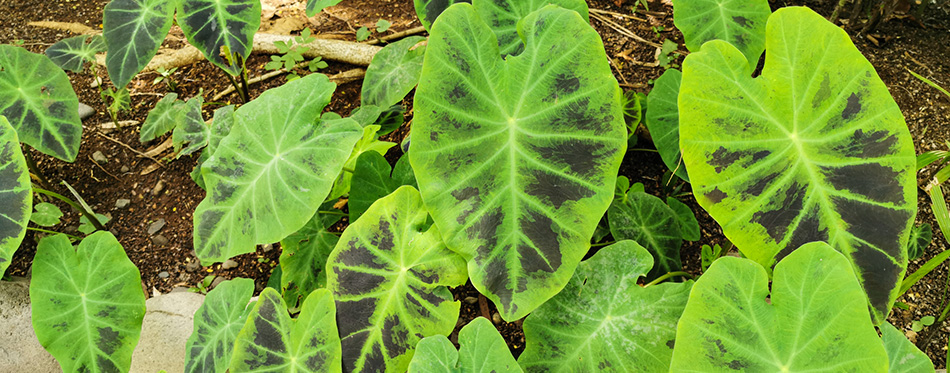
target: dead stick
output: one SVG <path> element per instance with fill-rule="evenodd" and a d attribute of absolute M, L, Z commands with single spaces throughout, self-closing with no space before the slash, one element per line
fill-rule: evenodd
<path fill-rule="evenodd" d="M 104 168 L 90 156 L 87 156 L 91 162 L 108 175 L 118 181 L 122 181 L 119 178 L 109 172 Z"/>
<path fill-rule="evenodd" d="M 96 134 L 106 139 L 116 143 L 128 149 L 139 156 L 144 158 L 148 158 L 162 167 L 165 167 L 161 162 L 152 157 L 145 154 L 139 151 L 120 141 L 103 134 L 97 131 Z"/>
<path fill-rule="evenodd" d="M 367 43 L 368 44 L 377 44 L 383 41 L 387 42 L 391 40 L 400 39 L 404 37 L 420 33 L 426 31 L 423 25 L 413 28 L 387 35 L 379 38 Z"/>
<path fill-rule="evenodd" d="M 648 22 L 647 20 L 634 16 L 620 13 L 616 12 L 603 10 L 599 9 L 592 8 L 588 10 L 591 13 L 595 13 L 603 15 L 611 15 L 619 17 L 631 19 L 642 22 Z"/>
<path fill-rule="evenodd" d="M 661 48 L 661 45 L 644 39 L 636 34 L 606 18 L 595 13 L 590 13 L 591 17 L 603 23 L 624 35 L 646 44 L 654 47 Z"/>

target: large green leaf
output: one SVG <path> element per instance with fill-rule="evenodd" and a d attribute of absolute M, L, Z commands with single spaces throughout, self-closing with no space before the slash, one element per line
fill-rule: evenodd
<path fill-rule="evenodd" d="M 326 261 L 339 239 L 339 236 L 328 231 L 330 227 L 342 218 L 342 212 L 331 209 L 335 201 L 331 201 L 324 204 L 305 226 L 281 241 L 280 267 L 282 272 L 280 278 L 280 287 L 283 298 L 289 308 L 294 309 L 315 289 L 326 287 Z M 323 209 L 330 213 L 322 213 Z"/>
<path fill-rule="evenodd" d="M 403 185 L 417 186 L 407 156 L 401 157 L 395 167 L 391 167 L 386 159 L 377 152 L 366 152 L 358 158 L 353 174 L 355 182 L 352 186 L 348 203 L 350 221 L 355 221 L 377 200 L 391 193 Z"/>
<path fill-rule="evenodd" d="M 423 231 L 427 218 L 427 212 L 417 191 L 409 186 L 404 186 L 373 204 L 362 216 L 345 230 L 328 261 L 328 287 L 333 293 L 336 301 L 339 331 L 342 341 L 344 370 L 356 372 L 370 372 L 375 371 L 398 372 L 405 371 L 411 360 L 415 346 L 422 338 L 437 334 L 449 335 L 458 320 L 460 305 L 449 291 L 447 286 L 461 286 L 466 280 L 465 260 L 446 248 L 434 225 Z"/>
<path fill-rule="evenodd" d="M 201 111 L 203 100 L 201 96 L 195 96 L 176 109 L 178 110 L 176 124 L 172 136 L 174 148 L 178 153 L 177 158 L 194 153 L 208 145 L 212 136 L 211 133 L 211 126 L 204 122 Z"/>
<path fill-rule="evenodd" d="M 378 52 L 373 58 L 372 62 L 367 68 L 361 91 L 361 104 L 366 105 L 374 105 L 382 107 L 389 107 L 400 102 L 418 83 L 426 47 L 423 45 L 416 47 L 426 37 L 412 36 L 388 45 Z"/>
<path fill-rule="evenodd" d="M 916 211 L 915 155 L 912 141 L 900 110 L 871 65 L 852 44 L 848 34 L 807 8 L 782 8 L 770 18 L 767 30 L 767 55 L 762 75 L 754 79 L 747 74 L 747 62 L 737 49 L 722 41 L 713 41 L 686 58 L 679 100 L 681 147 L 697 201 L 720 223 L 726 236 L 747 256 L 768 268 L 797 247 L 810 241 L 825 241 L 849 257 L 870 300 L 875 322 L 881 322 L 889 311 L 907 264 L 905 243 Z"/>
<path fill-rule="evenodd" d="M 27 165 L 18 140 L 16 132 L 4 116 L 0 116 L 0 277 L 4 273 L 10 264 L 14 253 L 17 249 L 25 236 L 26 229 L 31 217 L 32 205 L 32 194 L 30 177 Z"/>
<path fill-rule="evenodd" d="M 770 6 L 768 0 L 674 0 L 674 22 L 676 27 L 682 31 L 686 47 L 691 51 L 698 51 L 705 42 L 712 40 L 723 40 L 733 45 L 742 52 L 750 63 L 750 70 L 755 68 L 763 51 L 766 47 L 765 34 L 766 22 L 771 13 Z"/>
<path fill-rule="evenodd" d="M 935 372 L 934 365 L 928 356 L 921 351 L 898 330 L 888 322 L 884 322 L 880 326 L 882 340 L 890 362 L 888 371 L 896 373 L 905 372 Z"/>
<path fill-rule="evenodd" d="M 63 69 L 78 72 L 82 71 L 83 67 L 86 62 L 90 62 L 95 63 L 95 54 L 106 51 L 105 39 L 100 35 L 81 35 L 58 41 L 45 50 L 45 54 L 57 65 Z"/>
<path fill-rule="evenodd" d="M 162 0 L 112 0 L 106 6 L 103 12 L 103 34 L 107 48 L 106 63 L 110 78 L 116 87 L 124 87 L 131 81 L 134 76 L 144 68 L 156 53 L 172 24 L 175 8 L 175 1 Z"/>
<path fill-rule="evenodd" d="M 199 258 L 205 263 L 223 261 L 233 256 L 254 251 L 255 245 L 279 241 L 304 226 L 327 195 L 334 180 L 362 131 L 359 125 L 350 119 L 316 121 L 335 88 L 324 74 L 312 74 L 266 92 L 234 112 L 235 125 L 202 166 L 202 173 L 209 193 L 195 210 L 194 247 Z"/>
<path fill-rule="evenodd" d="M 408 368 L 410 373 L 434 373 L 438 372 L 455 373 L 518 373 L 523 372 L 511 354 L 505 341 L 489 320 L 479 316 L 460 329 L 458 341 L 461 346 L 457 351 L 450 340 L 441 334 L 424 338 L 416 345 L 416 352 Z"/>
<path fill-rule="evenodd" d="M 230 372 L 281 372 L 294 373 L 341 372 L 340 351 L 340 341 L 337 331 L 335 317 L 336 310 L 331 293 L 325 289 L 315 290 L 304 302 L 300 313 L 296 319 L 291 319 L 279 293 L 272 288 L 265 288 L 251 312 L 234 345 L 234 353 L 231 359 Z"/>
<path fill-rule="evenodd" d="M 32 53 L 22 48 L 9 45 L 0 45 L 0 115 L 5 116 L 16 131 L 19 140 L 44 153 L 69 162 L 74 160 L 78 153 L 82 131 L 82 126 L 78 113 L 78 100 L 67 75 L 46 56 Z"/>
<path fill-rule="evenodd" d="M 596 255 L 580 264 L 571 281 L 559 294 L 533 312 L 524 322 L 525 350 L 519 358 L 519 364 L 528 371 L 565 372 L 588 372 L 607 371 L 668 372 L 673 349 L 676 324 L 686 305 L 693 282 L 667 283 L 643 288 L 637 284 L 638 278 L 645 275 L 653 265 L 653 259 L 649 252 L 634 241 L 625 240 L 600 250 Z"/>
<path fill-rule="evenodd" d="M 625 127 L 620 104 L 620 89 L 609 68 L 600 37 L 576 12 L 551 6 L 531 14 L 521 23 L 526 47 L 523 54 L 502 59 L 492 30 L 479 19 L 471 5 L 457 3 L 445 12 L 433 28 L 421 78 L 416 93 L 410 159 L 426 203 L 449 248 L 460 253 L 468 261 L 473 285 L 496 303 L 504 320 L 518 320 L 559 291 L 566 283 L 588 248 L 591 235 L 611 200 L 616 176 L 626 145 Z"/>
<path fill-rule="evenodd" d="M 232 75 L 237 75 L 243 70 L 243 63 L 251 53 L 254 33 L 260 28 L 261 11 L 261 1 L 257 0 L 180 0 L 178 7 L 178 22 L 190 44 L 194 45 L 212 63 Z"/>
<path fill-rule="evenodd" d="M 645 119 L 645 123 L 649 131 L 655 146 L 665 165 L 683 180 L 689 181 L 688 173 L 681 160 L 680 146 L 678 97 L 682 74 L 679 70 L 667 69 L 656 81 L 653 89 L 647 97 L 647 107 Z"/>
<path fill-rule="evenodd" d="M 30 286 L 33 328 L 40 342 L 48 352 L 56 358 L 64 372 L 112 372 L 129 371 L 133 350 L 139 338 L 146 307 L 139 271 L 126 255 L 123 248 L 111 233 L 100 231 L 87 236 L 75 249 L 66 236 L 58 234 L 41 239 L 33 263 L 33 275 Z"/>
<path fill-rule="evenodd" d="M 834 371 L 839 372 L 883 372 L 887 370 L 888 358 L 872 324 L 863 293 L 846 258 L 823 242 L 805 244 L 776 265 L 770 293 L 768 275 L 763 267 L 747 259 L 724 257 L 717 260 L 695 284 L 677 328 L 676 339 L 670 370 L 675 372 L 736 370 L 754 372 Z"/>
<path fill-rule="evenodd" d="M 585 24 L 589 23 L 589 16 L 587 3 L 583 0 L 474 0 L 473 5 L 478 14 L 496 35 L 501 55 L 516 55 L 521 53 L 525 47 L 519 35 L 519 22 L 525 17 L 533 12 L 551 4 L 575 11 L 583 18 Z"/>
<path fill-rule="evenodd" d="M 440 14 L 453 4 L 458 3 L 466 3 L 471 4 L 473 0 L 413 0 L 415 10 L 418 18 L 422 24 L 426 29 L 431 31 L 432 25 Z"/>
<path fill-rule="evenodd" d="M 193 331 L 186 344 L 185 371 L 191 373 L 201 373 L 209 372 L 225 373 L 229 366 L 234 343 L 247 318 L 250 311 L 248 303 L 254 291 L 254 281 L 246 278 L 235 278 L 237 279 L 222 282 L 209 292 L 201 306 L 195 313 Z"/>
<path fill-rule="evenodd" d="M 613 202 L 607 212 L 610 231 L 614 238 L 618 240 L 630 239 L 642 244 L 655 257 L 655 265 L 647 276 L 649 280 L 669 272 L 682 270 L 680 251 L 682 244 L 682 236 L 679 220 L 675 211 L 659 198 L 641 191 L 632 191 L 623 198 L 619 198 Z"/>
<path fill-rule="evenodd" d="M 178 100 L 178 95 L 175 93 L 168 93 L 158 101 L 153 109 L 149 111 L 145 121 L 142 125 L 140 131 L 140 142 L 145 143 L 163 135 L 172 130 L 177 126 L 179 115 L 184 107 L 184 102 Z"/>

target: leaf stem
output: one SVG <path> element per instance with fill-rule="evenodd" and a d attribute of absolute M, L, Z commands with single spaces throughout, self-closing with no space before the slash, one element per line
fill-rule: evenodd
<path fill-rule="evenodd" d="M 644 285 L 644 288 L 654 285 L 658 284 L 663 281 L 676 276 L 682 277 L 686 277 L 690 279 L 696 279 L 692 275 L 686 272 L 682 271 L 676 271 L 674 272 L 669 272 Z"/>
<path fill-rule="evenodd" d="M 29 226 L 25 229 L 46 233 L 55 234 L 62 234 L 70 238 L 71 239 L 78 241 L 82 239 L 81 237 L 75 236 L 70 234 L 43 229 L 42 228 L 30 227 Z"/>
<path fill-rule="evenodd" d="M 658 150 L 654 149 L 642 148 L 632 148 L 634 149 L 629 149 L 626 151 L 636 151 L 651 152 L 658 153 Z"/>
<path fill-rule="evenodd" d="M 595 243 L 590 245 L 590 247 L 602 247 L 606 246 L 611 245 L 617 242 L 618 241 L 609 241 L 611 242 Z"/>
<path fill-rule="evenodd" d="M 46 195 L 60 200 L 66 203 L 74 209 L 85 215 L 97 230 L 105 230 L 105 228 L 95 215 L 87 207 L 80 204 L 69 198 L 49 190 L 33 187 L 34 192 Z M 72 190 L 72 188 L 67 183 L 66 185 Z"/>
<path fill-rule="evenodd" d="M 336 211 L 331 211 L 321 210 L 316 211 L 321 214 L 330 215 L 348 216 L 348 214 L 342 212 Z"/>
<path fill-rule="evenodd" d="M 30 149 L 26 149 L 28 150 L 23 153 L 25 157 L 28 168 L 31 174 L 35 177 L 37 184 L 44 188 L 48 189 L 49 182 L 45 177 L 40 171 L 32 156 Z"/>

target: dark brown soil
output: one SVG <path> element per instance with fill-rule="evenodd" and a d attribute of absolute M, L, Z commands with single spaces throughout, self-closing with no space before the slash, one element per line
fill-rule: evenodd
<path fill-rule="evenodd" d="M 68 73 L 81 102 L 93 106 L 98 112 L 84 121 L 83 143 L 75 163 L 66 163 L 32 151 L 41 169 L 54 184 L 62 180 L 74 186 L 97 213 L 110 213 L 113 219 L 105 226 L 119 238 L 132 261 L 139 267 L 146 293 L 167 292 L 177 286 L 194 286 L 210 273 L 226 278 L 246 277 L 255 279 L 258 292 L 265 286 L 272 268 L 278 264 L 279 247 L 235 257 L 238 267 L 224 271 L 219 264 L 189 272 L 185 266 L 196 260 L 192 248 L 192 212 L 205 194 L 188 176 L 195 164 L 196 157 L 170 158 L 171 150 L 157 156 L 159 169 L 142 174 L 157 163 L 137 155 L 164 142 L 165 136 L 143 145 L 138 142 L 138 126 L 109 131 L 99 126 L 110 121 L 89 71 L 81 74 Z M 950 32 L 950 17 L 909 12 L 881 24 L 869 37 L 856 34 L 861 25 L 847 25 L 856 45 L 874 65 L 903 112 L 919 152 L 946 148 L 950 135 L 950 99 L 910 76 L 906 67 L 950 88 Z M 355 40 L 355 30 L 363 26 L 373 29 L 378 18 L 392 21 L 391 33 L 418 26 L 411 0 L 348 0 L 308 20 L 302 13 L 302 5 L 285 0 L 265 0 L 265 14 L 273 14 L 261 24 L 269 32 L 297 32 L 307 26 L 322 37 Z M 0 44 L 22 40 L 27 49 L 40 53 L 56 41 L 74 35 L 69 32 L 26 25 L 32 21 L 77 22 L 99 30 L 105 0 L 62 2 L 27 0 L 0 3 Z M 686 272 L 700 274 L 700 246 L 727 243 L 717 223 L 697 205 L 683 181 L 663 179 L 666 168 L 655 151 L 629 151 L 619 171 L 633 182 L 642 182 L 649 193 L 663 197 L 677 195 L 694 210 L 703 230 L 701 241 L 684 243 L 681 255 Z M 653 65 L 657 48 L 629 37 L 600 20 L 592 19 L 592 24 L 600 33 L 622 88 L 648 94 L 654 80 L 666 70 Z M 681 33 L 673 27 L 671 6 L 667 0 L 649 1 L 649 12 L 630 12 L 635 0 L 588 0 L 591 8 L 627 15 L 605 17 L 650 42 L 660 44 L 666 38 L 678 43 L 684 52 Z M 910 323 L 925 315 L 938 316 L 947 300 L 947 265 L 943 265 L 899 299 L 911 308 L 893 312 L 889 321 L 905 332 L 910 330 Z M 230 86 L 225 74 L 205 61 L 181 68 L 171 76 L 179 85 L 176 92 L 184 99 L 203 91 L 206 99 Z M 119 120 L 143 120 L 166 90 L 163 84 L 152 85 L 156 73 L 142 73 L 131 83 L 132 111 L 119 115 Z M 459 326 L 480 315 L 491 319 L 496 309 L 468 284 L 452 291 L 462 304 Z M 908 333 L 939 367 L 945 367 L 948 325 L 934 325 L 917 336 Z M 345 115 L 359 105 L 360 82 L 340 85 L 328 110 Z M 35 251 L 37 236 L 32 231 L 16 254 L 8 275 L 26 276 Z M 501 322 L 497 325 L 516 356 L 524 349 L 521 322 Z M 806 4 L 827 17 L 836 1 L 771 1 L 774 7 Z M 909 272 L 949 246 L 938 232 L 923 258 L 910 264 Z M 920 190 L 918 222 L 936 225 L 926 195 Z M 69 212 L 53 230 L 74 233 L 79 220 L 76 212 Z M 247 63 L 251 76 L 261 75 L 269 56 L 252 56 Z M 251 97 L 286 82 L 282 76 L 251 87 Z M 146 231 L 150 223 L 163 218 L 167 225 L 151 237 Z M 332 61 L 324 73 L 331 74 L 355 67 Z M 181 46 L 181 31 L 174 28 L 165 46 Z M 410 123 L 385 139 L 398 142 L 408 135 Z M 205 109 L 206 119 L 215 108 L 239 99 L 234 94 Z M 108 156 L 109 162 L 98 166 L 91 157 L 97 150 Z M 652 149 L 648 134 L 643 133 L 637 148 Z M 925 168 L 918 179 L 922 185 L 935 170 Z M 123 209 L 114 208 L 117 198 L 133 201 Z M 394 162 L 401 152 L 396 147 L 386 158 Z M 66 196 L 69 192 L 58 183 L 51 189 Z M 151 192 L 160 180 L 165 189 L 156 195 Z M 164 245 L 154 244 L 157 234 L 168 240 Z M 411 123 L 411 100 L 407 101 L 407 121 Z M 108 76 L 101 68 L 98 75 L 108 82 Z M 55 201 L 66 212 L 68 207 Z M 451 338 L 457 338 L 458 327 Z"/>

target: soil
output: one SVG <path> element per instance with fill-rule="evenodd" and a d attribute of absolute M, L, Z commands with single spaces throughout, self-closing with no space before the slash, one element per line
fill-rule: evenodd
<path fill-rule="evenodd" d="M 189 177 L 198 155 L 175 159 L 170 149 L 152 159 L 138 156 L 162 143 L 168 135 L 144 144 L 138 142 L 138 125 L 112 130 L 100 126 L 111 122 L 88 70 L 82 73 L 68 73 L 81 102 L 96 108 L 96 113 L 83 121 L 84 130 L 82 146 L 76 161 L 69 164 L 28 149 L 58 194 L 70 195 L 60 180 L 70 183 L 97 213 L 109 213 L 113 219 L 105 226 L 116 235 L 140 271 L 145 294 L 170 292 L 175 286 L 194 287 L 207 275 L 254 278 L 258 292 L 265 287 L 272 269 L 278 264 L 280 246 L 259 247 L 258 251 L 233 258 L 239 265 L 229 270 L 218 264 L 189 271 L 188 264 L 197 261 L 192 248 L 192 213 L 205 194 Z M 948 88 L 950 82 L 950 14 L 938 7 L 926 13 L 912 10 L 900 11 L 866 36 L 859 33 L 862 23 L 844 25 L 858 48 L 874 65 L 904 114 L 918 152 L 946 148 L 950 135 L 950 99 L 910 75 L 908 68 Z M 679 44 L 678 50 L 686 54 L 681 33 L 674 27 L 669 0 L 648 1 L 649 11 L 640 6 L 634 14 L 632 0 L 588 0 L 590 8 L 619 13 L 603 16 L 650 43 L 639 41 L 596 18 L 591 23 L 602 36 L 615 73 L 624 90 L 648 93 L 653 83 L 666 69 L 655 65 L 658 44 L 669 39 Z M 364 25 L 372 30 L 379 18 L 393 22 L 390 30 L 379 36 L 419 26 L 411 0 L 348 0 L 309 19 L 303 15 L 304 0 L 266 0 L 261 30 L 274 33 L 296 33 L 308 26 L 320 37 L 355 41 L 355 30 Z M 27 25 L 33 21 L 75 22 L 100 30 L 105 0 L 83 0 L 68 2 L 24 0 L 0 3 L 0 44 L 22 41 L 25 48 L 40 54 L 55 41 L 75 35 L 70 32 Z M 675 194 L 693 209 L 703 230 L 700 241 L 684 243 L 681 256 L 685 271 L 700 275 L 700 246 L 727 243 L 719 227 L 693 199 L 685 182 L 665 178 L 666 168 L 643 130 L 638 145 L 626 154 L 619 173 L 645 185 L 647 192 L 664 198 Z M 946 324 L 931 326 L 918 334 L 910 331 L 911 323 L 925 315 L 939 316 L 947 300 L 946 263 L 909 290 L 899 301 L 906 303 L 910 310 L 895 309 L 888 321 L 904 331 L 929 355 L 939 369 L 946 366 L 947 342 L 950 329 Z M 231 86 L 225 74 L 205 61 L 179 68 L 173 75 L 180 98 L 190 98 L 203 90 L 206 99 Z M 148 112 L 168 90 L 163 83 L 153 84 L 156 72 L 140 73 L 130 85 L 132 110 L 119 114 L 119 120 L 144 121 Z M 479 315 L 492 319 L 496 308 L 468 284 L 452 290 L 462 305 L 459 327 Z M 345 116 L 359 104 L 360 81 L 340 85 L 328 109 Z M 27 276 L 40 233 L 29 232 L 6 275 Z M 520 321 L 495 323 L 517 357 L 525 347 Z M 837 1 L 771 1 L 773 8 L 791 5 L 806 5 L 828 17 Z M 937 232 L 923 257 L 910 263 L 908 273 L 949 246 L 943 236 Z M 52 230 L 76 234 L 78 214 L 54 200 L 67 215 Z M 920 189 L 918 223 L 929 223 L 938 231 L 926 194 Z M 262 74 L 270 56 L 252 55 L 247 64 L 251 77 Z M 411 123 L 411 100 L 407 100 L 406 125 L 385 139 L 400 142 L 408 134 Z M 250 87 L 251 98 L 286 81 L 283 76 Z M 164 47 L 179 47 L 184 41 L 180 30 L 174 27 Z M 233 94 L 205 108 L 205 118 L 210 118 L 212 110 L 239 99 Z M 331 61 L 323 73 L 332 74 L 355 67 Z M 147 226 L 162 218 L 167 224 L 152 236 L 147 233 Z M 935 170 L 927 167 L 919 175 L 919 184 L 923 186 Z M 91 157 L 98 150 L 110 160 L 98 165 Z M 393 163 L 402 152 L 395 146 L 387 157 Z M 116 208 L 116 199 L 131 199 L 129 206 Z M 99 78 L 109 81 L 104 69 L 98 70 Z M 159 181 L 165 185 L 162 191 L 153 193 Z M 850 23 L 851 15 L 845 12 L 841 18 Z M 458 326 L 450 339 L 456 342 Z"/>

